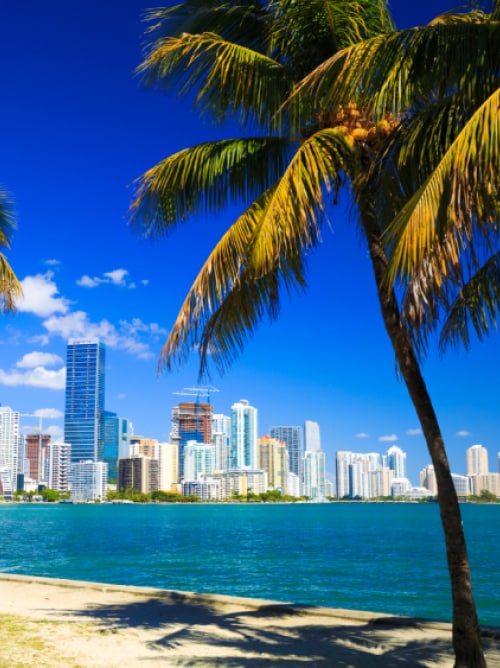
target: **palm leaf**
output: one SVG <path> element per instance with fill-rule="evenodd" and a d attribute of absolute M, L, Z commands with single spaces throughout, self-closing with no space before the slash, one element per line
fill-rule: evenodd
<path fill-rule="evenodd" d="M 4 254 L 0 252 L 0 297 L 1 307 L 3 312 L 14 311 L 17 298 L 21 298 L 23 294 L 21 285 L 9 264 Z M 10 241 L 15 228 L 15 222 L 11 203 L 5 192 L 0 190 L 0 248 L 10 248 Z"/>
<path fill-rule="evenodd" d="M 366 112 L 380 118 L 387 113 L 398 115 L 411 112 L 425 100 L 430 101 L 448 96 L 453 92 L 483 100 L 497 87 L 500 74 L 500 23 L 485 20 L 483 24 L 465 22 L 446 25 L 431 25 L 378 36 L 347 48 L 328 59 L 301 81 L 288 103 L 294 127 L 302 125 L 303 117 L 310 117 L 321 110 L 356 101 Z"/>
<path fill-rule="evenodd" d="M 130 213 L 133 224 L 142 225 L 147 236 L 155 236 L 165 233 L 171 226 L 184 221 L 190 216 L 213 214 L 232 204 L 240 204 L 258 196 L 278 179 L 286 165 L 291 148 L 291 141 L 275 137 L 257 137 L 225 140 L 201 144 L 170 156 L 145 173 L 138 182 Z"/>
<path fill-rule="evenodd" d="M 467 229 L 466 222 L 473 217 L 480 226 L 498 219 L 500 186 L 498 166 L 500 162 L 500 87 L 483 103 L 458 135 L 432 173 L 410 199 L 388 229 L 388 237 L 392 246 L 389 273 L 389 281 L 395 280 L 396 275 L 409 277 L 445 233 L 444 224 L 457 230 L 457 236 L 446 252 L 452 254 L 452 261 L 456 262 L 460 253 L 460 246 L 468 240 L 460 231 Z"/>
<path fill-rule="evenodd" d="M 143 85 L 161 88 L 174 88 L 180 96 L 194 96 L 194 104 L 202 112 L 214 117 L 219 123 L 229 117 L 236 117 L 240 123 L 245 124 L 252 120 L 269 128 L 278 121 L 276 113 L 290 84 L 284 67 L 268 56 L 249 48 L 224 39 L 215 33 L 190 34 L 185 33 L 179 37 L 168 37 L 148 55 L 138 69 Z"/>
<path fill-rule="evenodd" d="M 256 201 L 230 228 L 212 252 L 187 295 L 161 354 L 160 364 L 170 368 L 173 360 L 183 360 L 192 348 L 199 346 L 201 372 L 206 370 L 209 353 L 221 370 L 241 348 L 266 312 L 272 320 L 276 316 L 279 306 L 279 286 L 283 285 L 287 289 L 304 286 L 304 259 L 308 250 L 319 242 L 319 229 L 327 204 L 324 195 L 337 189 L 341 182 L 341 170 L 350 169 L 357 155 L 338 130 L 327 129 L 311 137 L 300 147 L 279 181 Z"/>
<path fill-rule="evenodd" d="M 440 335 L 440 347 L 443 351 L 448 345 L 456 345 L 461 341 L 467 349 L 471 346 L 469 322 L 480 340 L 490 333 L 492 328 L 496 328 L 500 302 L 500 252 L 496 252 L 463 287 L 450 307 Z"/>

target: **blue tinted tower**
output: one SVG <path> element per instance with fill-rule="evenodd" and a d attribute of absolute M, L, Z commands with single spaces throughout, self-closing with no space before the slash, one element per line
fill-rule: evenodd
<path fill-rule="evenodd" d="M 104 425 L 103 416 L 104 408 L 105 362 L 105 345 L 97 339 L 69 339 L 67 347 L 67 360 L 66 383 L 64 429 L 64 441 L 71 444 L 71 462 L 90 460 L 95 462 L 103 460 L 104 434 Z"/>

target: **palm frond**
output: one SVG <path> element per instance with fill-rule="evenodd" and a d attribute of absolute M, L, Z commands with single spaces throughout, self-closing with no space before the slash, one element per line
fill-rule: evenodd
<path fill-rule="evenodd" d="M 392 247 L 389 272 L 389 281 L 411 275 L 422 261 L 426 254 L 433 249 L 449 227 L 457 231 L 455 241 L 444 252 L 453 254 L 452 261 L 456 262 L 460 253 L 460 245 L 468 241 L 461 232 L 468 229 L 466 222 L 473 218 L 477 224 L 484 225 L 499 219 L 500 207 L 500 177 L 498 169 L 500 162 L 500 87 L 483 103 L 458 135 L 426 181 L 414 194 L 388 229 L 388 237 Z"/>
<path fill-rule="evenodd" d="M 180 36 L 184 33 L 197 34 L 208 32 L 216 33 L 229 41 L 234 41 L 251 48 L 264 52 L 269 29 L 268 23 L 272 22 L 272 17 L 262 3 L 252 0 L 241 0 L 234 2 L 228 2 L 224 0 L 185 0 L 180 4 L 169 7 L 157 7 L 145 11 L 144 20 L 148 25 L 146 32 L 147 39 L 146 50 L 150 52 L 158 48 L 166 37 Z"/>
<path fill-rule="evenodd" d="M 343 170 L 353 169 L 356 153 L 339 130 L 327 129 L 309 138 L 298 150 L 278 182 L 258 199 L 229 229 L 209 257 L 187 295 L 161 354 L 161 364 L 170 369 L 173 359 L 182 360 L 194 347 L 199 346 L 201 368 L 205 369 L 209 353 L 222 369 L 241 348 L 265 313 L 274 318 L 279 307 L 278 288 L 280 283 L 288 289 L 304 286 L 304 259 L 308 250 L 315 246 L 319 239 L 320 226 L 326 207 L 325 194 L 336 190 L 340 186 Z"/>
<path fill-rule="evenodd" d="M 462 288 L 459 294 L 450 307 L 440 335 L 440 347 L 443 352 L 448 346 L 462 342 L 466 348 L 470 348 L 470 324 L 480 340 L 488 335 L 492 329 L 497 329 L 497 320 L 500 309 L 500 251 L 492 256 Z"/>
<path fill-rule="evenodd" d="M 398 115 L 407 113 L 426 100 L 433 100 L 447 96 L 452 92 L 483 100 L 497 87 L 500 74 L 500 23 L 486 21 L 480 24 L 465 22 L 457 24 L 425 26 L 378 36 L 345 49 L 324 62 L 300 82 L 288 103 L 293 119 L 293 127 L 301 123 L 304 116 L 311 116 L 323 109 L 356 101 L 369 113 L 381 118 L 387 113 Z"/>
<path fill-rule="evenodd" d="M 184 34 L 179 37 L 167 37 L 151 52 L 137 69 L 144 86 L 175 89 L 179 96 L 194 96 L 194 103 L 201 113 L 208 114 L 220 123 L 232 116 L 244 125 L 252 120 L 269 128 L 278 123 L 279 119 L 277 112 L 286 93 L 290 88 L 290 82 L 285 69 L 280 63 L 257 51 L 224 39 L 215 33 Z"/>
<path fill-rule="evenodd" d="M 4 254 L 0 251 L 0 301 L 2 312 L 15 311 L 16 305 L 16 300 L 22 297 L 23 293 L 21 285 L 8 262 Z M 11 203 L 6 193 L 0 189 L 0 248 L 10 248 L 11 238 L 16 226 Z"/>
<path fill-rule="evenodd" d="M 291 150 L 291 140 L 274 137 L 256 137 L 223 140 L 201 144 L 170 156 L 148 171 L 139 179 L 130 212 L 132 224 L 143 229 L 146 236 L 156 236 L 166 233 L 171 226 L 184 221 L 190 216 L 213 214 L 232 204 L 240 204 L 258 196 L 279 178 L 286 166 Z"/>

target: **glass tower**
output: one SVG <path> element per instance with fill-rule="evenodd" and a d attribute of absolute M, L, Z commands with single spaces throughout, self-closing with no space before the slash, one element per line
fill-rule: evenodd
<path fill-rule="evenodd" d="M 270 434 L 271 438 L 275 438 L 285 442 L 288 455 L 288 463 L 289 471 L 297 475 L 300 475 L 300 463 L 303 456 L 302 435 L 302 430 L 300 426 L 275 426 L 270 428 Z"/>
<path fill-rule="evenodd" d="M 77 462 L 88 460 L 95 462 L 103 461 L 104 431 L 104 423 L 102 418 L 104 410 L 105 352 L 105 345 L 97 339 L 88 339 L 84 340 L 70 339 L 67 346 L 67 361 L 64 430 L 64 442 L 71 444 L 71 462 Z"/>

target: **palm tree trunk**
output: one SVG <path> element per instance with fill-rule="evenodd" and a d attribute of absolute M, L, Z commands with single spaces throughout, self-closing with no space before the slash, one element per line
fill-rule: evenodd
<path fill-rule="evenodd" d="M 398 365 L 417 413 L 434 467 L 438 490 L 438 499 L 446 546 L 447 560 L 450 577 L 453 607 L 453 626 L 452 639 L 455 656 L 454 668 L 486 668 L 486 663 L 480 640 L 480 629 L 472 589 L 469 564 L 460 510 L 444 444 L 437 418 L 411 341 L 402 322 L 399 308 L 394 291 L 384 286 L 384 278 L 387 266 L 387 257 L 374 216 L 364 204 L 360 204 L 363 228 L 365 232 L 375 277 L 383 320 L 394 349 Z"/>

